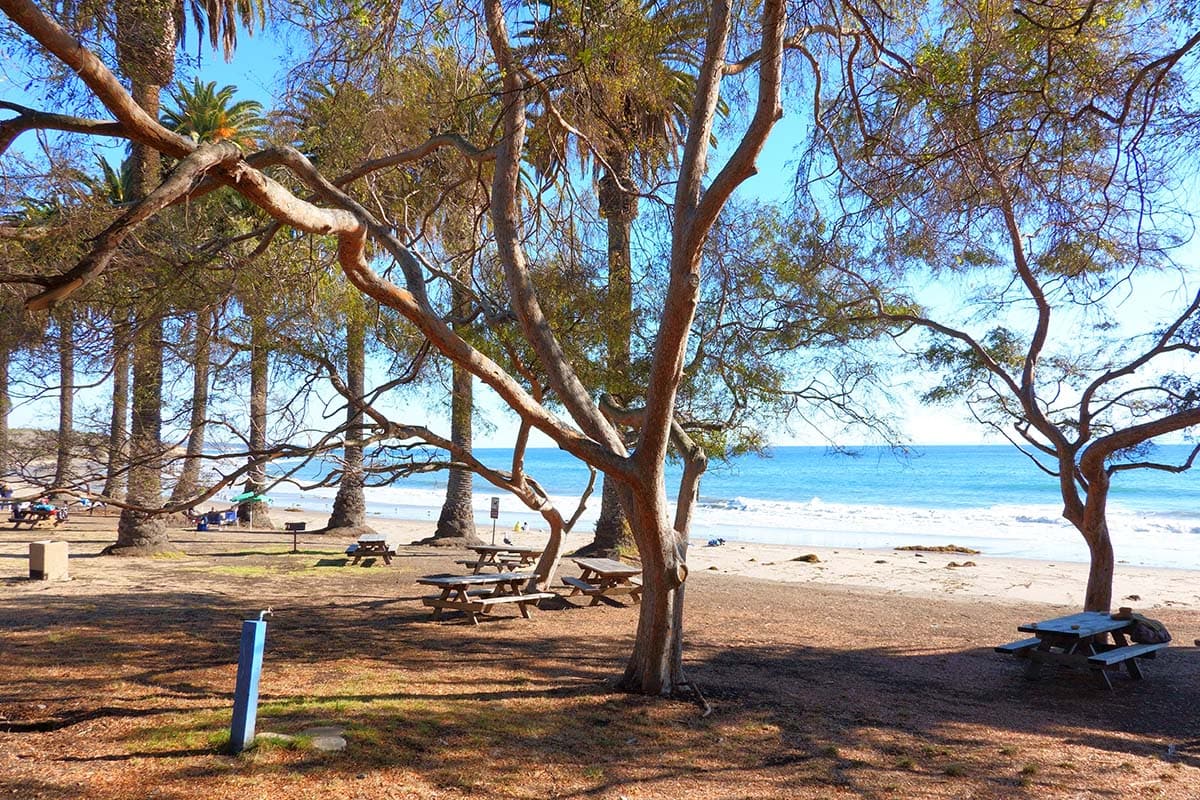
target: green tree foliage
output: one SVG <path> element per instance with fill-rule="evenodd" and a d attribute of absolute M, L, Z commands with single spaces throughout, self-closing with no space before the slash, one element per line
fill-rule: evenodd
<path fill-rule="evenodd" d="M 1156 440 L 1200 424 L 1200 405 L 1191 380 L 1178 381 L 1181 365 L 1200 349 L 1195 330 L 1200 298 L 1165 309 L 1151 325 L 1130 317 L 1121 302 L 1149 280 L 1161 286 L 1170 251 L 1190 232 L 1190 210 L 1175 203 L 1181 189 L 1197 177 L 1191 159 L 1197 110 L 1186 86 L 1200 34 L 1181 31 L 1177 7 L 1115 1 L 1059 4 L 948 3 L 910 17 L 922 22 L 892 39 L 888 59 L 850 63 L 851 75 L 822 116 L 825 152 L 841 168 L 841 200 L 859 213 L 849 218 L 843 238 L 866 242 L 864 259 L 912 274 L 975 287 L 962 305 L 927 299 L 925 309 L 895 309 L 880 295 L 879 316 L 928 332 L 922 359 L 942 380 L 925 395 L 927 402 L 965 398 L 975 418 L 1014 441 L 1060 484 L 1066 518 L 1082 532 L 1093 562 L 1084 603 L 1089 610 L 1109 607 L 1114 561 L 1105 512 L 1111 477 L 1132 466 L 1177 470 L 1191 465 L 1157 463 L 1145 449 Z"/>
<path fill-rule="evenodd" d="M 215 82 L 202 83 L 199 78 L 194 78 L 190 88 L 182 81 L 170 92 L 174 106 L 163 110 L 162 121 L 164 126 L 202 142 L 231 141 L 246 149 L 252 148 L 264 136 L 266 121 L 262 115 L 262 104 L 253 100 L 234 100 L 237 90 L 236 86 L 227 85 L 218 90 Z"/>

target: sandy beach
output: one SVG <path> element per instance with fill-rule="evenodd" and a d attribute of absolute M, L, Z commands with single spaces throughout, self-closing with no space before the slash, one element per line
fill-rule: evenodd
<path fill-rule="evenodd" d="M 922 550 L 802 547 L 734 541 L 711 547 L 704 540 L 692 540 L 687 557 L 691 571 L 783 582 L 835 586 L 881 594 L 1077 607 L 1081 606 L 1087 578 L 1087 565 L 1079 563 L 991 557 L 979 554 Z M 1113 605 L 1145 610 L 1163 609 L 1200 610 L 1200 570 L 1151 568 L 1118 563 L 1115 573 Z M 73 523 L 59 530 L 71 542 L 77 529 L 88 550 L 98 543 L 115 541 L 115 516 L 76 514 Z M 395 544 L 405 545 L 432 535 L 432 524 L 422 521 L 390 519 L 381 515 L 370 515 L 369 524 Z M 272 510 L 272 517 L 279 529 L 286 522 L 304 522 L 309 530 L 320 529 L 328 515 L 300 510 Z M 542 547 L 547 534 L 535 530 L 519 531 L 497 527 L 496 542 L 506 539 L 518 545 Z M 19 556 L 26 553 L 25 543 L 44 534 L 19 536 L 7 531 L 0 540 L 0 554 Z M 569 553 L 591 541 L 590 532 L 573 532 L 566 537 L 564 553 Z M 205 535 L 178 528 L 171 535 L 186 551 L 188 542 L 205 539 Z M 301 543 L 344 546 L 352 542 L 301 533 Z M 290 533 L 255 532 L 255 541 L 292 542 Z M 492 528 L 481 525 L 478 533 L 485 543 L 493 540 Z M 568 559 L 560 569 L 572 575 L 573 566 Z M 2 562 L 11 568 L 19 566 L 11 558 Z"/>
<path fill-rule="evenodd" d="M 688 561 L 691 570 L 775 581 L 839 586 L 893 595 L 952 598 L 1081 607 L 1087 576 L 1087 565 L 1079 563 L 991 557 L 985 555 L 941 552 L 826 547 L 818 548 L 734 541 L 710 547 L 705 540 L 695 539 L 689 545 Z M 1200 610 L 1200 570 L 1138 567 L 1118 563 L 1114 580 L 1114 606 L 1128 606 L 1143 610 L 1164 608 Z M 406 543 L 432 535 L 432 526 L 425 522 L 392 519 L 372 514 L 370 524 L 398 543 Z M 547 536 L 534 530 L 522 532 L 497 527 L 496 541 L 506 538 L 519 545 L 543 546 Z M 328 519 L 324 515 L 297 511 L 273 512 L 281 520 L 304 520 L 309 528 L 319 528 Z M 568 554 L 592 540 L 589 532 L 573 532 L 566 537 L 564 552 Z M 491 542 L 491 527 L 479 526 L 480 537 Z M 807 555 L 815 555 L 819 561 L 804 560 Z M 566 562 L 563 568 L 569 572 L 573 566 Z"/>

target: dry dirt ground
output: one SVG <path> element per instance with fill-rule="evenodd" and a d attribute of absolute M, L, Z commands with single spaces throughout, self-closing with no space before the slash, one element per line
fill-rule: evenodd
<path fill-rule="evenodd" d="M 0 531 L 0 796 L 23 798 L 434 798 L 1200 798 L 1200 660 L 1192 642 L 1200 633 L 1200 613 L 1169 610 L 1156 614 L 1172 628 L 1178 644 L 1147 666 L 1145 682 L 1117 676 L 1109 693 L 1095 675 L 1064 672 L 1026 683 L 1015 660 L 992 652 L 992 645 L 1015 638 L 1016 623 L 1063 613 L 1068 609 L 903 597 L 827 586 L 783 584 L 699 572 L 688 580 L 686 666 L 714 707 L 706 718 L 693 703 L 624 695 L 612 688 L 633 640 L 637 609 L 608 607 L 545 609 L 526 621 L 509 609 L 478 626 L 428 621 L 414 577 L 451 569 L 458 554 L 406 547 L 391 565 L 347 566 L 341 542 L 308 536 L 294 555 L 284 534 L 174 532 L 179 557 L 120 559 L 96 555 L 111 538 L 112 520 L 77 518 L 54 536 L 70 540 L 72 581 L 61 584 L 25 579 L 28 532 Z M 348 747 L 339 753 L 319 752 L 303 738 L 230 756 L 220 751 L 228 734 L 240 621 L 271 605 L 258 730 L 295 734 L 314 725 L 344 726 Z"/>

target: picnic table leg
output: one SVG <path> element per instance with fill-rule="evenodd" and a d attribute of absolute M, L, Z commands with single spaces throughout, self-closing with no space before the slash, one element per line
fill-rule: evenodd
<path fill-rule="evenodd" d="M 1042 666 L 1042 662 L 1035 657 L 1033 652 L 1031 652 L 1026 667 L 1024 676 L 1028 681 L 1036 680 L 1040 675 Z M 1043 639 L 1041 643 L 1035 648 L 1036 651 L 1049 652 L 1051 648 L 1049 640 Z"/>
<path fill-rule="evenodd" d="M 442 605 L 436 605 L 433 610 L 431 617 L 432 620 L 436 620 L 440 619 L 440 616 L 443 609 Z M 451 587 L 443 587 L 441 595 L 439 599 L 441 601 L 447 601 L 452 591 Z"/>

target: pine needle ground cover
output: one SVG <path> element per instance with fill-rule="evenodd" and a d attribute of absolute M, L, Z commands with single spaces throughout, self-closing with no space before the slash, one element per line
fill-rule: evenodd
<path fill-rule="evenodd" d="M 1200 667 L 1191 643 L 1200 621 L 1195 611 L 1156 610 L 1180 644 L 1149 665 L 1140 684 L 1118 677 L 1112 693 L 1087 674 L 1050 675 L 1033 684 L 1021 680 L 1019 663 L 990 650 L 1011 637 L 1018 619 L 1052 617 L 1062 609 L 915 598 L 829 586 L 784 584 L 701 572 L 690 578 L 686 664 L 714 709 L 707 717 L 695 703 L 629 696 L 612 691 L 636 630 L 636 608 L 601 607 L 542 610 L 526 621 L 506 609 L 474 628 L 457 621 L 430 622 L 415 577 L 454 570 L 456 554 L 404 547 L 390 566 L 349 567 L 340 541 L 308 543 L 293 555 L 283 534 L 177 532 L 180 556 L 120 560 L 95 555 L 111 537 L 112 521 L 94 517 L 72 526 L 70 583 L 31 582 L 22 576 L 27 533 L 0 532 L 0 625 L 5 630 L 0 661 L 0 796 L 26 798 L 642 798 L 829 798 L 1194 797 L 1200 774 Z M 226 754 L 240 622 L 271 606 L 257 730 L 271 734 L 240 756 Z M 322 726 L 339 727 L 347 744 L 342 751 L 322 752 L 304 732 Z"/>

